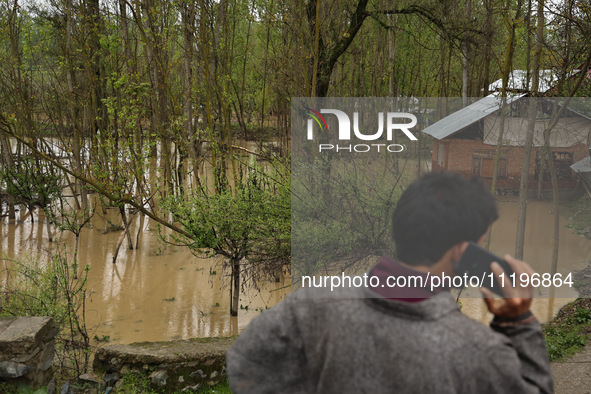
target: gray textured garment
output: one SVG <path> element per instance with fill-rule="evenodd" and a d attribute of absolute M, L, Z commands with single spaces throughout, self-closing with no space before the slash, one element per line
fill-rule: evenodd
<path fill-rule="evenodd" d="M 492 329 L 461 314 L 451 294 L 445 292 L 424 301 L 413 303 L 398 302 L 379 298 L 351 298 L 349 291 L 370 291 L 365 289 L 344 290 L 330 298 L 311 298 L 306 289 L 291 294 L 283 301 L 253 320 L 226 354 L 231 389 L 237 393 L 524 393 L 553 392 L 553 384 L 545 345 L 540 326 L 537 322 L 520 326 Z"/>

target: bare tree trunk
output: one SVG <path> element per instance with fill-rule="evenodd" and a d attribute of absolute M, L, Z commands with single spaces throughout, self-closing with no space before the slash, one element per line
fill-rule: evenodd
<path fill-rule="evenodd" d="M 469 70 L 470 66 L 469 57 L 469 44 L 467 39 L 464 39 L 464 41 L 462 44 L 462 93 L 463 107 L 468 106 L 469 86 Z M 471 0 L 466 0 L 466 20 L 470 20 L 471 16 Z"/>
<path fill-rule="evenodd" d="M 537 199 L 540 200 L 542 199 L 542 195 L 544 178 L 544 174 L 546 170 L 546 164 L 544 158 L 545 157 L 544 148 L 542 147 L 543 148 L 539 150 L 538 149 L 537 154 L 540 159 L 538 162 L 539 164 L 538 174 L 537 193 Z"/>
<path fill-rule="evenodd" d="M 129 227 L 132 221 L 133 221 L 134 215 L 132 215 L 128 221 L 124 206 L 122 209 L 121 207 L 119 208 L 123 223 L 125 231 L 124 231 L 127 237 L 129 250 L 133 250 L 134 249 L 130 231 Z"/>
<path fill-rule="evenodd" d="M 48 242 L 53 242 L 53 236 L 51 230 L 51 225 L 50 223 L 52 215 L 51 214 L 50 207 L 46 206 L 43 210 L 45 214 L 45 221 L 47 234 L 48 238 Z"/>
<path fill-rule="evenodd" d="M 509 15 L 504 13 L 505 24 L 510 26 L 509 29 L 509 35 L 505 50 L 502 70 L 502 88 L 501 93 L 502 97 L 500 127 L 495 154 L 493 175 L 491 183 L 491 192 L 496 193 L 496 187 L 499 169 L 501 149 L 503 141 L 506 111 L 505 107 L 506 105 L 507 87 L 509 75 L 511 68 L 515 45 L 515 31 L 517 22 L 520 18 L 522 5 L 522 0 L 518 0 L 517 9 L 512 21 L 509 20 Z"/>
<path fill-rule="evenodd" d="M 557 269 L 559 246 L 559 234 L 560 226 L 559 207 L 558 182 L 556 170 L 553 158 L 553 155 L 550 143 L 550 134 L 551 128 L 547 128 L 544 132 L 544 140 L 546 155 L 552 183 L 553 204 L 554 224 L 553 250 L 551 264 L 551 273 L 552 277 L 557 271 Z"/>
<path fill-rule="evenodd" d="M 536 39 L 533 62 L 533 71 L 531 89 L 531 96 L 528 109 L 528 126 L 526 132 L 522 162 L 518 207 L 516 239 L 515 256 L 518 259 L 523 259 L 523 254 L 525 234 L 527 194 L 531 153 L 533 142 L 533 137 L 536 123 L 537 111 L 537 101 L 536 99 L 538 91 L 543 36 L 544 14 L 544 0 L 538 0 Z"/>
<path fill-rule="evenodd" d="M 5 134 L 0 134 L 0 145 L 2 152 L 2 165 L 6 167 L 9 171 L 13 166 L 13 161 L 12 152 L 10 148 L 10 143 L 8 139 Z M 10 195 L 7 195 L 7 199 L 8 211 L 9 215 L 8 217 L 10 222 L 14 222 L 16 219 L 14 197 Z M 10 124 L 6 123 L 5 127 L 10 127 Z"/>
<path fill-rule="evenodd" d="M 388 15 L 388 23 L 390 27 L 388 30 L 388 94 L 392 103 L 391 105 L 391 109 L 394 113 L 397 109 L 395 107 L 394 96 L 396 96 L 394 89 L 395 67 L 396 46 L 397 40 L 397 32 L 394 28 L 392 24 L 392 15 Z M 393 163 L 395 171 L 398 171 L 399 167 L 398 155 L 393 155 L 394 159 Z M 395 133 L 393 133 L 393 138 L 392 143 L 395 144 L 396 140 Z"/>
<path fill-rule="evenodd" d="M 136 250 L 139 249 L 139 245 L 140 235 L 143 230 L 144 226 L 145 216 L 143 213 L 140 213 L 140 222 L 138 226 L 138 230 L 136 234 L 136 240 L 135 244 Z"/>
<path fill-rule="evenodd" d="M 318 80 L 317 82 L 318 71 L 320 59 L 320 25 L 319 20 L 320 18 L 321 0 L 315 0 L 315 6 L 314 10 L 315 14 L 314 19 L 314 58 L 312 80 L 310 95 L 311 97 L 315 96 Z M 267 48 L 268 46 L 268 35 L 267 37 Z M 263 106 L 264 108 L 264 101 Z"/>
<path fill-rule="evenodd" d="M 238 315 L 240 288 L 240 260 L 231 259 L 231 280 L 230 293 L 231 303 L 230 312 L 231 316 L 236 316 Z"/>
<path fill-rule="evenodd" d="M 129 38 L 129 33 L 127 17 L 127 5 L 126 0 L 119 0 L 119 8 L 120 16 L 119 21 L 121 27 L 121 31 L 123 38 L 123 43 L 122 41 L 124 55 L 125 53 L 126 66 L 129 66 L 129 62 L 131 59 L 131 46 Z"/>
<path fill-rule="evenodd" d="M 485 53 L 484 60 L 483 95 L 486 96 L 489 94 L 490 72 L 490 64 L 492 56 L 492 49 L 494 34 L 492 23 L 493 19 L 492 0 L 485 0 L 485 8 L 486 12 L 484 29 L 485 35 Z"/>
<path fill-rule="evenodd" d="M 127 238 L 128 243 L 128 247 L 130 250 L 134 250 L 131 236 L 130 227 L 131 223 L 135 217 L 135 213 L 130 217 L 128 222 L 125 212 L 125 208 L 119 208 L 122 219 L 124 230 L 119 239 L 115 250 L 113 255 L 112 264 L 116 263 L 119 251 L 124 239 Z M 136 246 L 137 248 L 137 243 Z"/>
<path fill-rule="evenodd" d="M 72 56 L 72 46 L 73 22 L 73 5 L 72 0 L 68 0 L 66 7 L 66 63 L 67 65 L 66 76 L 68 88 L 68 103 L 70 111 L 70 119 L 73 136 L 73 150 L 72 155 L 76 171 L 82 175 L 82 169 L 80 157 L 80 134 L 79 114 L 77 108 L 77 104 L 75 96 L 75 81 L 74 68 Z M 73 198 L 77 209 L 81 208 L 77 195 L 77 190 L 72 190 L 73 194 Z M 77 179 L 75 185 L 81 188 L 83 187 L 82 182 Z"/>

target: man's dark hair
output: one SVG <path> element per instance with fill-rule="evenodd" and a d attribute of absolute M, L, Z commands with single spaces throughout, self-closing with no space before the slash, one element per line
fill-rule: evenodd
<path fill-rule="evenodd" d="M 412 265 L 431 265 L 439 261 L 446 251 L 456 244 L 465 241 L 477 241 L 498 217 L 495 200 L 482 181 L 477 178 L 466 179 L 456 173 L 446 172 L 431 172 L 416 180 L 404 191 L 397 204 L 392 219 L 393 237 L 396 245 L 397 257 L 400 261 Z"/>

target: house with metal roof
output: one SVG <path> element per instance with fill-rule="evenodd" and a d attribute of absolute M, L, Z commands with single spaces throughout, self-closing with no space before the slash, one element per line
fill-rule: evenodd
<path fill-rule="evenodd" d="M 569 167 L 576 173 L 584 187 L 587 193 L 591 196 L 591 147 L 589 150 L 589 154 Z"/>
<path fill-rule="evenodd" d="M 458 172 L 468 176 L 475 175 L 490 183 L 493 175 L 496 150 L 500 135 L 501 152 L 500 156 L 497 186 L 500 191 L 511 191 L 519 188 L 525 137 L 528 126 L 527 112 L 529 99 L 526 94 L 516 89 L 503 101 L 498 93 L 487 96 L 455 112 L 426 128 L 422 131 L 433 137 L 432 162 L 433 170 L 448 170 Z M 589 117 L 568 109 L 559 120 L 557 125 L 551 131 L 550 143 L 561 189 L 572 189 L 578 186 L 577 175 L 571 170 L 571 165 L 589 155 L 588 149 L 590 141 L 591 121 Z M 549 122 L 554 104 L 548 99 L 539 99 L 537 114 L 534 129 L 533 148 L 529 166 L 528 188 L 536 189 L 539 181 L 544 189 L 551 189 L 550 175 L 544 149 L 544 139 L 543 134 Z M 505 108 L 503 125 L 501 112 Z M 549 89 L 550 84 L 546 84 L 543 89 Z"/>

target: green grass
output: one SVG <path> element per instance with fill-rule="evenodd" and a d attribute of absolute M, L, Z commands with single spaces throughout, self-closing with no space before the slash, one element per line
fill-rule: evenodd
<path fill-rule="evenodd" d="M 12 394 L 16 394 L 17 393 L 17 389 L 16 386 L 10 385 L 7 383 L 4 382 L 0 383 L 0 393 Z"/>
<path fill-rule="evenodd" d="M 232 392 L 229 386 L 229 381 L 225 378 L 223 381 L 216 385 L 211 387 L 205 387 L 201 389 L 198 393 L 218 393 L 227 394 L 225 393 L 231 394 Z"/>
<path fill-rule="evenodd" d="M 586 346 L 590 342 L 591 336 L 591 310 L 588 305 L 589 299 L 579 299 L 574 302 L 564 307 L 559 313 L 554 320 L 544 325 L 543 329 L 549 356 L 551 361 L 560 361 L 576 353 Z"/>
<path fill-rule="evenodd" d="M 115 393 L 134 394 L 169 394 L 162 390 L 156 390 L 151 387 L 150 380 L 146 375 L 137 373 L 133 373 L 123 376 L 123 385 Z M 230 389 L 228 379 L 224 378 L 221 382 L 214 386 L 209 386 L 205 384 L 197 391 L 186 391 L 183 393 L 194 393 L 198 394 L 213 393 L 233 393 Z M 182 392 L 178 391 L 171 394 L 179 394 Z"/>
<path fill-rule="evenodd" d="M 145 375 L 137 373 L 130 373 L 122 377 L 123 383 L 119 390 L 117 390 L 117 393 L 135 394 L 145 393 L 148 394 L 158 394 L 158 392 L 150 387 L 150 379 Z"/>

